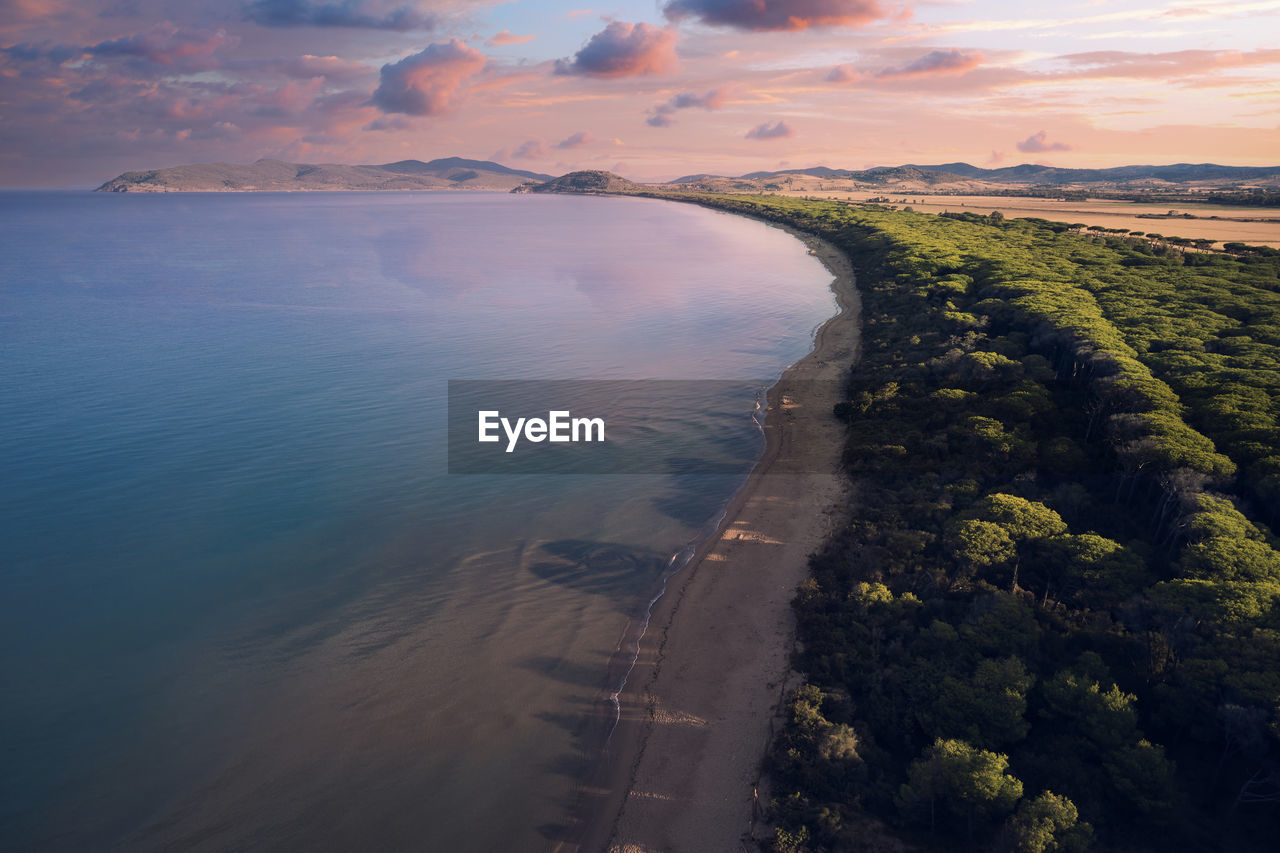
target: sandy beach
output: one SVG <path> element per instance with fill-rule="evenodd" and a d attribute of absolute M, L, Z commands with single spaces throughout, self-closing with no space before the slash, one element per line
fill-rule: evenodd
<path fill-rule="evenodd" d="M 830 270 L 840 311 L 816 332 L 814 351 L 789 368 L 769 392 L 765 454 L 729 506 L 719 530 L 706 540 L 656 605 L 621 701 L 621 718 L 612 735 L 597 784 L 583 791 L 583 819 L 576 841 L 559 845 L 559 850 L 680 853 L 754 849 L 750 837 L 770 834 L 761 817 L 770 797 L 759 769 L 792 677 L 789 661 L 795 629 L 790 603 L 797 586 L 807 575 L 807 559 L 849 505 L 848 484 L 838 468 L 845 433 L 831 413 L 844 379 L 859 353 L 860 305 L 849 259 L 832 244 L 793 231 Z"/>

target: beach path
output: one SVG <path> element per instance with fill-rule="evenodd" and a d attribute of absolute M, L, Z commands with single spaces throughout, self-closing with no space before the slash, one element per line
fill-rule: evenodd
<path fill-rule="evenodd" d="M 760 820 L 769 798 L 759 767 L 776 723 L 781 701 L 791 683 L 790 656 L 795 631 L 790 602 L 807 573 L 808 559 L 850 509 L 849 485 L 839 469 L 845 428 L 831 413 L 859 351 L 860 308 L 848 257 L 830 244 L 798 234 L 832 271 L 840 312 L 818 330 L 813 352 L 787 370 L 769 394 L 765 455 L 729 507 L 719 531 L 708 539 L 658 603 L 622 700 L 622 716 L 610 742 L 606 788 L 599 793 L 597 817 L 586 827 L 579 849 L 642 853 L 708 853 L 752 849 L 751 834 L 768 832 Z"/>

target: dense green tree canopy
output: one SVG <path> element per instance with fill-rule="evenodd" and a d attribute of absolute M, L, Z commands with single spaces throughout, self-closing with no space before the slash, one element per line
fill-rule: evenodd
<path fill-rule="evenodd" d="M 1022 794 L 1022 783 L 1007 773 L 1008 761 L 1007 756 L 975 748 L 960 740 L 939 739 L 912 763 L 908 771 L 908 781 L 901 786 L 898 796 L 900 808 L 906 813 L 923 815 L 927 812 L 931 821 L 936 822 L 936 808 L 940 806 L 955 816 L 964 820 L 968 826 L 1002 817 L 1012 811 Z"/>
<path fill-rule="evenodd" d="M 1082 853 L 1089 848 L 1093 838 L 1092 827 L 1086 822 L 1080 822 L 1077 808 L 1070 799 L 1047 791 L 1033 798 L 1024 799 L 1019 806 L 1016 815 L 1009 820 L 1010 845 L 1016 853 Z"/>
<path fill-rule="evenodd" d="M 801 228 L 845 249 L 856 266 L 863 313 L 862 359 L 837 416 L 849 427 L 846 465 L 855 483 L 855 511 L 812 562 L 812 576 L 797 595 L 798 663 L 807 681 L 771 754 L 780 843 L 809 851 L 857 849 L 851 816 L 868 812 L 935 849 L 1083 850 L 1094 836 L 1105 848 L 1271 850 L 1280 826 L 1280 561 L 1275 534 L 1280 528 L 1280 259 L 1265 252 L 1191 252 L 1193 241 L 1095 231 L 1060 223 L 969 214 L 925 216 L 865 204 L 722 195 L 697 201 Z"/>

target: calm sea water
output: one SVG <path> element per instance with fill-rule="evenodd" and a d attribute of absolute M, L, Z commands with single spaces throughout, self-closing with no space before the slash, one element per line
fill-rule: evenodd
<path fill-rule="evenodd" d="M 447 475 L 444 402 L 448 379 L 769 379 L 809 350 L 813 329 L 835 310 L 826 272 L 798 241 L 775 228 L 697 208 L 648 200 L 487 194 L 127 195 L 0 193 L 0 785 L 0 848 L 16 850 L 160 849 L 537 850 L 560 835 L 574 784 L 593 757 L 583 727 L 609 689 L 609 660 L 679 552 L 713 523 L 739 477 Z M 681 429 L 711 429 L 697 410 L 681 413 Z"/>

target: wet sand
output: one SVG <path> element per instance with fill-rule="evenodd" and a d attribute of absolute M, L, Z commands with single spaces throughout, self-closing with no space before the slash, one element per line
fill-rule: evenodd
<path fill-rule="evenodd" d="M 703 543 L 689 564 L 674 578 L 653 612 L 635 666 L 620 697 L 621 713 L 597 780 L 583 791 L 582 821 L 573 841 L 555 845 L 560 850 L 680 853 L 755 849 L 748 839 L 769 834 L 761 819 L 770 797 L 759 769 L 792 677 L 789 659 L 795 631 L 790 602 L 807 572 L 807 560 L 849 508 L 849 486 L 839 467 L 845 431 L 831 413 L 859 351 L 860 305 L 849 259 L 831 244 L 794 231 L 836 276 L 832 284 L 840 311 L 817 331 L 813 352 L 789 368 L 769 392 L 765 454 L 730 505 L 717 532 Z"/>

